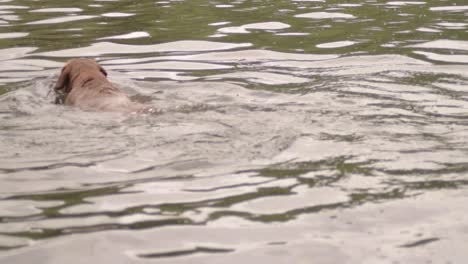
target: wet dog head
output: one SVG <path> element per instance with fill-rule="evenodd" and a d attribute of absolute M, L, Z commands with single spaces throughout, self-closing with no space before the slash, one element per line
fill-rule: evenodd
<path fill-rule="evenodd" d="M 66 94 L 70 92 L 73 86 L 73 83 L 81 77 L 86 78 L 102 78 L 107 76 L 107 73 L 94 59 L 81 58 L 77 59 L 73 59 L 69 60 L 63 68 L 54 89 L 58 94 Z"/>

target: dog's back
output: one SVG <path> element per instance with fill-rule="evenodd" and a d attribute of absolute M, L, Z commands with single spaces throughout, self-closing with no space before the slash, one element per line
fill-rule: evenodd
<path fill-rule="evenodd" d="M 64 104 L 78 107 L 89 110 L 108 111 L 115 111 L 126 112 L 143 111 L 146 107 L 139 103 L 134 102 L 123 92 L 111 84 L 107 79 L 107 73 L 95 60 L 89 59 L 72 59 L 64 66 L 55 87 L 55 91 L 59 93 L 63 93 L 65 97 Z"/>

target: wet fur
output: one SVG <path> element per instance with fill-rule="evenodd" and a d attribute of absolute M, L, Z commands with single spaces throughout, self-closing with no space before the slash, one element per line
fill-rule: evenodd
<path fill-rule="evenodd" d="M 69 60 L 63 68 L 54 89 L 57 95 L 56 103 L 62 103 L 66 105 L 75 106 L 86 110 L 105 111 L 132 112 L 143 111 L 145 107 L 141 104 L 131 101 L 129 97 L 123 92 L 111 84 L 107 78 L 107 72 L 93 59 L 80 58 Z"/>

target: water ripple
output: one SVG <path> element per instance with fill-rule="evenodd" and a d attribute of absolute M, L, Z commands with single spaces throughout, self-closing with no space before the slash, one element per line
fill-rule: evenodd
<path fill-rule="evenodd" d="M 248 43 L 238 44 L 215 42 L 203 41 L 179 41 L 175 42 L 151 45 L 131 45 L 119 44 L 108 42 L 102 42 L 96 43 L 88 47 L 65 50 L 40 53 L 36 54 L 37 55 L 52 57 L 65 57 L 88 56 L 98 56 L 106 54 L 127 54 L 144 53 L 167 52 L 186 52 L 205 51 L 224 50 L 251 46 Z"/>
<path fill-rule="evenodd" d="M 48 1 L 0 1 L 0 140 L 0 263 L 50 263 L 97 262 L 226 263 L 244 261 L 287 263 L 314 259 L 318 263 L 426 263 L 463 262 L 466 257 L 466 207 L 468 135 L 468 78 L 465 6 L 423 1 L 394 1 L 350 3 L 303 0 L 267 2 L 231 1 L 152 1 L 104 0 L 64 6 Z M 109 80 L 132 98 L 155 109 L 154 113 L 138 114 L 89 112 L 55 103 L 53 88 L 66 59 L 74 57 L 93 57 L 107 70 Z"/>

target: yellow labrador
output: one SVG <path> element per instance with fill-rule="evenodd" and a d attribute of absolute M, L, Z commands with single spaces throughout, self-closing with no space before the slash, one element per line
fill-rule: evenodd
<path fill-rule="evenodd" d="M 143 104 L 134 102 L 123 92 L 111 84 L 107 78 L 107 72 L 93 59 L 80 58 L 69 60 L 63 68 L 54 89 L 59 94 L 64 94 L 64 99 L 63 103 L 66 105 L 76 106 L 87 110 L 106 111 L 133 112 L 146 110 Z"/>

